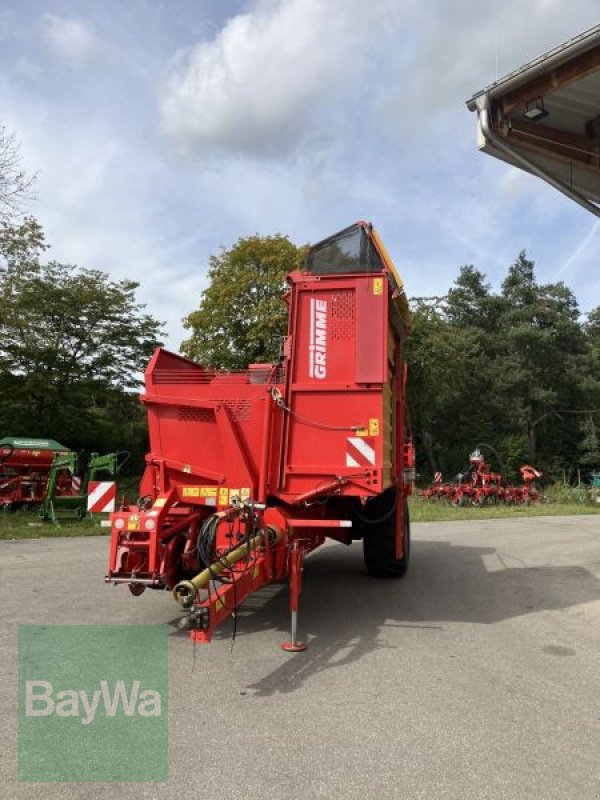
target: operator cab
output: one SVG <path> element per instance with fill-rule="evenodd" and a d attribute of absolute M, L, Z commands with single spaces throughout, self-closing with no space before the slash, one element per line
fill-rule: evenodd
<path fill-rule="evenodd" d="M 371 223 L 360 221 L 325 239 L 310 247 L 306 261 L 306 270 L 316 275 L 349 274 L 377 274 L 388 273 L 392 290 L 401 287 L 402 283 L 389 256 Z"/>
<path fill-rule="evenodd" d="M 377 251 L 370 235 L 373 226 L 367 223 L 357 223 L 321 241 L 310 248 L 307 258 L 307 269 L 314 274 L 343 274 L 361 272 L 383 272 L 384 266 L 380 255 Z"/>

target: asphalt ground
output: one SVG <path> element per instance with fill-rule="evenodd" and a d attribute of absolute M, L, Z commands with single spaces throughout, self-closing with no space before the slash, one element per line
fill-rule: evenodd
<path fill-rule="evenodd" d="M 327 545 L 307 560 L 299 626 L 311 645 L 305 653 L 287 655 L 279 647 L 288 630 L 287 593 L 283 586 L 271 586 L 247 601 L 232 651 L 228 621 L 210 646 L 195 646 L 175 625 L 181 614 L 168 593 L 147 592 L 139 598 L 103 582 L 108 543 L 105 537 L 0 541 L 0 709 L 0 798 L 205 798 L 259 800 L 403 798 L 586 800 L 600 797 L 600 519 L 582 516 L 414 524 L 412 565 L 404 581 L 379 581 L 364 575 L 361 546 Z M 17 767 L 17 626 L 21 624 L 165 624 L 169 627 L 169 780 L 165 783 L 19 783 Z"/>

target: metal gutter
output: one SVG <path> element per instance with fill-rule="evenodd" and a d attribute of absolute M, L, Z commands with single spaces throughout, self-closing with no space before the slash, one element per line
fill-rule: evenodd
<path fill-rule="evenodd" d="M 600 207 L 591 202 L 583 195 L 554 177 L 521 153 L 516 150 L 503 140 L 496 136 L 490 122 L 490 110 L 491 104 L 489 95 L 485 94 L 477 97 L 476 106 L 480 127 L 485 139 L 495 148 L 506 154 L 511 160 L 515 161 L 528 171 L 545 181 L 590 212 L 600 218 Z"/>

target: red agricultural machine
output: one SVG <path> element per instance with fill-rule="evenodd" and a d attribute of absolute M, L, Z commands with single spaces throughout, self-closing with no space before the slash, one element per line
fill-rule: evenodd
<path fill-rule="evenodd" d="M 194 641 L 209 642 L 216 628 L 254 592 L 270 582 L 289 579 L 292 638 L 281 646 L 291 652 L 306 647 L 297 637 L 297 616 L 305 556 L 329 538 L 345 544 L 362 538 L 367 571 L 374 576 L 402 577 L 409 567 L 410 527 L 406 500 L 414 473 L 413 452 L 405 421 L 406 370 L 402 348 L 408 328 L 408 307 L 399 276 L 372 225 L 360 222 L 310 248 L 305 269 L 288 275 L 288 331 L 280 364 L 252 364 L 244 371 L 217 372 L 159 348 L 146 369 L 143 402 L 148 408 L 150 446 L 137 505 L 124 505 L 110 517 L 112 530 L 107 582 L 126 584 L 135 596 L 147 588 L 171 590 L 177 603 L 190 613 L 186 621 Z"/>
<path fill-rule="evenodd" d="M 523 481 L 521 486 L 508 485 L 502 473 L 492 471 L 478 447 L 470 456 L 468 468 L 457 476 L 455 482 L 443 482 L 441 472 L 436 473 L 434 482 L 421 492 L 421 496 L 427 499 L 444 500 L 455 506 L 471 505 L 480 506 L 499 503 L 521 505 L 528 505 L 541 500 L 541 495 L 534 483 L 543 473 L 530 465 L 523 465 L 520 470 Z"/>
<path fill-rule="evenodd" d="M 37 506 L 43 502 L 52 467 L 56 458 L 68 457 L 69 450 L 54 440 L 45 439 L 5 438 L 0 441 L 0 507 L 7 509 Z M 57 479 L 57 489 L 60 494 L 71 493 L 73 486 L 71 473 L 60 473 Z"/>

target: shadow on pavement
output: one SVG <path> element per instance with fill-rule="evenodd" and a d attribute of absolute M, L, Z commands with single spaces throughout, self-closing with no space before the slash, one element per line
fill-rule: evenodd
<path fill-rule="evenodd" d="M 365 574 L 360 545 L 326 547 L 306 560 L 300 608 L 300 631 L 311 643 L 307 652 L 291 656 L 285 663 L 248 689 L 259 695 L 296 691 L 306 677 L 320 671 L 339 667 L 387 645 L 381 635 L 387 627 L 404 627 L 430 630 L 433 636 L 448 623 L 492 624 L 510 618 L 541 611 L 563 609 L 600 599 L 600 581 L 588 570 L 579 566 L 530 567 L 492 547 L 467 546 L 432 540 L 413 542 L 412 561 L 408 575 L 403 580 L 377 580 Z M 238 616 L 238 638 L 269 630 L 280 630 L 282 642 L 287 637 L 289 621 L 287 586 L 271 585 L 247 600 Z M 226 624 L 219 636 L 225 640 L 231 636 L 231 627 Z"/>

